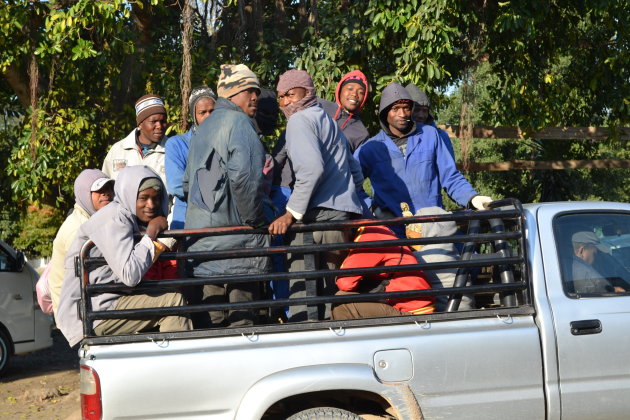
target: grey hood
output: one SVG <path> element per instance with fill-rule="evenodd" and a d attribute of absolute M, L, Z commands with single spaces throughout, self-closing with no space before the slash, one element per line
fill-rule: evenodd
<path fill-rule="evenodd" d="M 382 129 L 389 135 L 391 133 L 387 120 L 387 113 L 394 103 L 400 100 L 406 100 L 413 101 L 413 99 L 403 86 L 395 82 L 391 82 L 382 92 L 379 107 L 379 118 Z"/>
<path fill-rule="evenodd" d="M 142 182 L 148 178 L 156 178 L 160 181 L 161 187 L 161 216 L 168 216 L 168 195 L 159 175 L 150 167 L 143 165 L 135 165 L 126 167 L 120 171 L 114 187 L 115 195 L 113 202 L 119 204 L 119 208 L 121 212 L 129 212 L 126 216 L 130 219 L 135 221 L 135 230 L 139 230 L 137 225 L 136 208 L 136 203 L 138 194 L 138 190 Z"/>
<path fill-rule="evenodd" d="M 425 106 L 429 108 L 429 112 L 428 117 L 426 123 L 431 124 L 433 123 L 434 119 L 430 111 L 431 104 L 428 95 L 424 91 L 419 89 L 415 84 L 408 84 L 405 88 L 408 92 L 412 98 L 414 102 L 414 107 L 419 106 Z"/>
<path fill-rule="evenodd" d="M 97 211 L 94 207 L 91 196 L 91 185 L 97 180 L 103 178 L 109 178 L 105 173 L 97 169 L 84 169 L 75 180 L 74 185 L 75 202 L 91 216 Z"/>

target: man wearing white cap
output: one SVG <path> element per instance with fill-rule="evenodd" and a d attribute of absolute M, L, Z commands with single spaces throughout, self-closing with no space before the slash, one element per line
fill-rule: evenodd
<path fill-rule="evenodd" d="M 79 227 L 84 223 L 95 213 L 113 200 L 114 194 L 113 188 L 114 180 L 107 177 L 105 173 L 97 169 L 86 169 L 79 174 L 74 183 L 75 204 L 72 212 L 62 224 L 54 240 L 48 282 L 54 314 L 56 315 L 64 276 L 64 262 L 67 252 L 75 238 Z"/>
<path fill-rule="evenodd" d="M 610 251 L 609 247 L 601 243 L 597 236 L 591 231 L 576 232 L 572 236 L 573 255 L 572 274 L 574 293 L 602 293 L 625 292 L 625 288 L 619 285 L 612 279 L 599 273 L 593 266 L 595 262 L 598 252 L 609 253 Z"/>
<path fill-rule="evenodd" d="M 165 148 L 166 140 L 165 133 L 167 126 L 167 116 L 163 99 L 155 95 L 145 95 L 138 99 L 135 105 L 136 119 L 137 126 L 128 136 L 114 144 L 109 151 L 103 163 L 103 172 L 115 180 L 120 170 L 127 166 L 144 165 L 151 167 L 159 174 L 163 182 L 166 183 L 165 162 Z"/>

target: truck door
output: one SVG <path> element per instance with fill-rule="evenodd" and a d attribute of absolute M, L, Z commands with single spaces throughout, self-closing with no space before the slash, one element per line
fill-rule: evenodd
<path fill-rule="evenodd" d="M 539 225 L 539 229 L 548 296 L 550 300 L 557 343 L 557 352 L 560 386 L 562 419 L 612 419 L 627 418 L 630 406 L 630 212 L 590 211 L 560 213 L 556 215 L 547 214 L 542 207 L 539 214 L 539 224 L 543 220 L 551 221 L 553 227 Z"/>
<path fill-rule="evenodd" d="M 18 263 L 13 253 L 0 244 L 0 321 L 8 330 L 11 335 L 13 342 L 18 342 L 32 341 L 34 338 L 34 311 L 33 286 L 29 271 L 25 267 L 21 270 L 18 270 Z"/>

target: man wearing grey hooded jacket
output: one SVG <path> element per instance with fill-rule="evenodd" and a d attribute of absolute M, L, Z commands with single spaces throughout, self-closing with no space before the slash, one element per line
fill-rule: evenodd
<path fill-rule="evenodd" d="M 88 256 L 94 258 L 103 257 L 107 263 L 90 271 L 88 280 L 92 284 L 118 283 L 132 287 L 138 284 L 156 261 L 161 252 L 167 247 L 157 240 L 157 235 L 167 228 L 166 215 L 168 211 L 168 198 L 166 190 L 158 174 L 148 166 L 137 165 L 126 167 L 120 171 L 115 186 L 115 199 L 96 213 L 81 226 L 65 260 L 65 277 L 62 287 L 57 319 L 58 326 L 72 347 L 82 340 L 82 323 L 76 307 L 81 296 L 80 280 L 74 274 L 74 260 L 87 240 L 91 240 L 95 245 Z M 179 306 L 184 305 L 183 296 L 178 292 L 138 293 L 126 295 L 118 293 L 102 293 L 91 297 L 92 310 L 100 311 Z M 127 334 L 144 331 L 158 327 L 162 332 L 190 330 L 192 326 L 187 316 L 174 315 L 151 319 L 118 319 L 98 320 L 94 322 L 94 329 L 97 335 L 110 334 Z M 137 239 L 141 231 L 147 232 L 141 238 Z"/>

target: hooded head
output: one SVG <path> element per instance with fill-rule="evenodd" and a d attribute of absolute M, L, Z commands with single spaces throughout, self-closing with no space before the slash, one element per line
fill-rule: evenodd
<path fill-rule="evenodd" d="M 414 120 L 415 120 L 424 124 L 430 124 L 433 122 L 433 118 L 430 112 L 430 107 L 431 105 L 430 100 L 426 93 L 418 88 L 415 84 L 408 84 L 405 88 L 414 101 Z M 426 116 L 418 117 L 419 107 L 426 107 Z"/>
<path fill-rule="evenodd" d="M 336 88 L 335 95 L 335 101 L 339 105 L 334 117 L 335 121 L 344 108 L 349 115 L 340 128 L 343 129 L 353 114 L 358 114 L 365 104 L 367 102 L 369 90 L 369 85 L 366 76 L 359 70 L 353 70 L 342 77 Z M 362 98 L 355 94 L 355 89 L 353 90 L 351 97 L 347 98 L 343 96 L 348 92 L 344 91 L 344 95 L 341 94 L 344 87 L 351 84 L 354 84 L 353 88 L 357 88 L 362 88 L 363 94 Z M 350 109 L 346 107 L 348 99 L 351 102 L 360 99 L 360 102 Z"/>
<path fill-rule="evenodd" d="M 99 169 L 84 169 L 75 180 L 74 185 L 75 202 L 91 216 L 97 211 L 94 206 L 92 199 L 92 193 L 101 189 L 108 183 L 112 183 L 115 182 Z"/>
<path fill-rule="evenodd" d="M 194 127 L 197 127 L 201 121 L 199 122 L 197 121 L 198 119 L 196 115 L 196 107 L 198 102 L 205 98 L 210 99 L 212 103 L 216 102 L 217 97 L 216 96 L 212 89 L 206 86 L 199 86 L 192 89 L 189 99 L 189 112 L 191 116 L 193 123 Z"/>
<path fill-rule="evenodd" d="M 286 118 L 288 119 L 295 113 L 314 104 L 316 100 L 314 83 L 311 77 L 306 71 L 302 70 L 292 69 L 282 74 L 279 79 L 277 89 L 280 106 Z M 300 99 L 298 101 L 283 105 L 283 101 L 281 99 L 291 90 L 297 88 L 303 88 L 307 93 Z"/>
<path fill-rule="evenodd" d="M 159 215 L 166 216 L 168 213 L 168 195 L 159 175 L 150 167 L 143 165 L 135 165 L 124 167 L 119 173 L 115 185 L 115 197 L 114 202 L 119 204 L 126 211 L 135 216 L 137 221 L 139 220 L 136 214 L 137 199 L 141 187 L 159 189 L 160 203 Z"/>
<path fill-rule="evenodd" d="M 413 100 L 407 91 L 399 84 L 395 82 L 391 82 L 382 92 L 379 107 L 379 119 L 382 127 L 386 133 L 391 132 L 387 119 L 387 115 L 392 106 L 398 102 L 405 102 L 413 103 Z"/>

